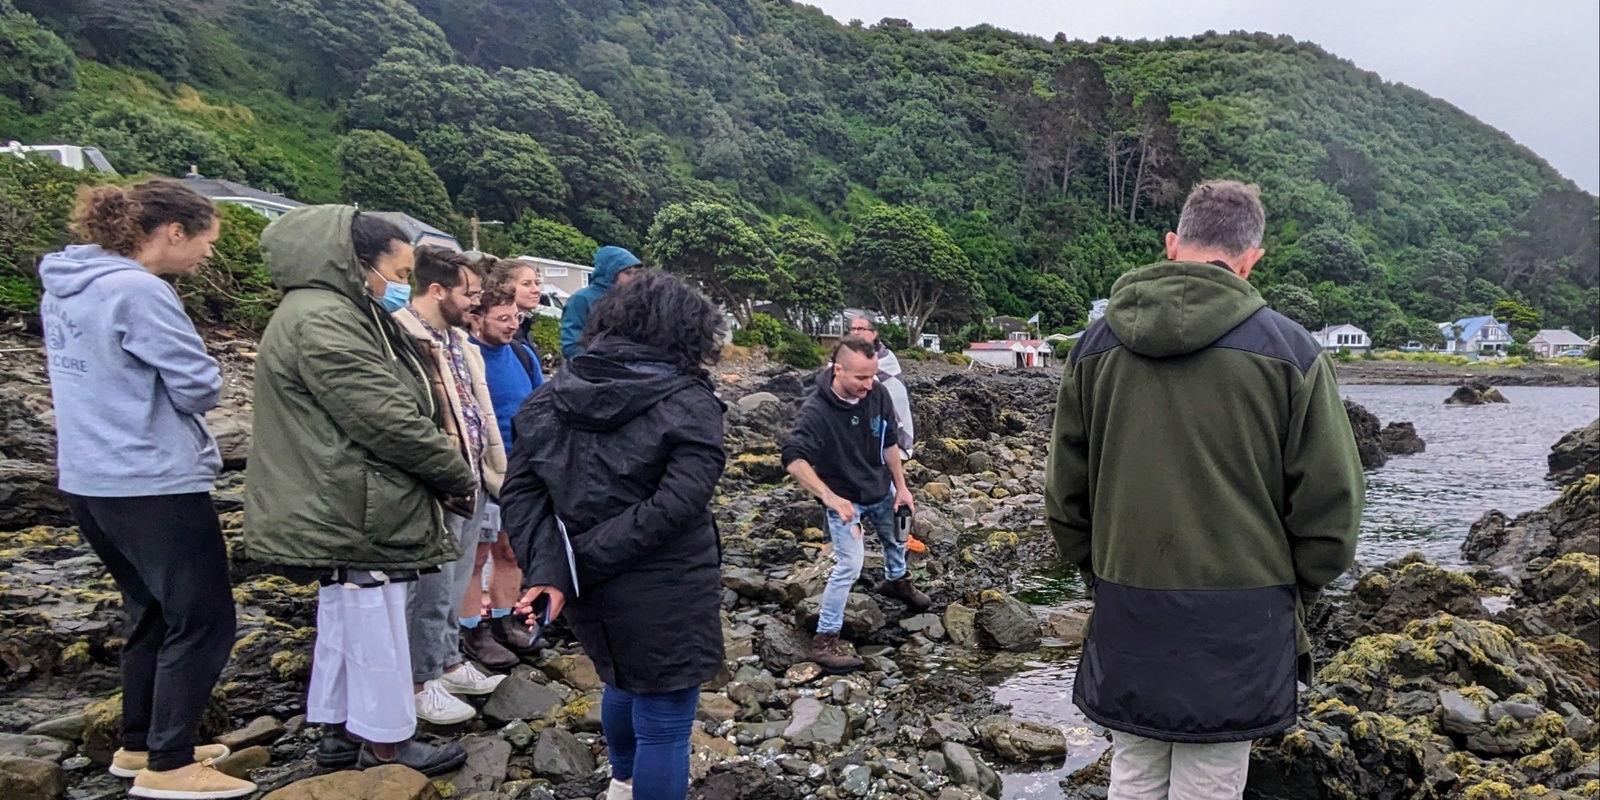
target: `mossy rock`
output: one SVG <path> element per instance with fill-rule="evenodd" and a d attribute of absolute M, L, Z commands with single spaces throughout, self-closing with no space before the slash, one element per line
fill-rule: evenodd
<path fill-rule="evenodd" d="M 106 699 L 92 703 L 84 709 L 85 723 L 82 753 L 97 764 L 106 765 L 110 763 L 114 752 L 122 745 L 122 696 L 118 694 Z M 206 709 L 202 716 L 197 736 L 197 742 L 209 742 L 229 729 L 226 693 L 219 687 L 214 689 Z"/>

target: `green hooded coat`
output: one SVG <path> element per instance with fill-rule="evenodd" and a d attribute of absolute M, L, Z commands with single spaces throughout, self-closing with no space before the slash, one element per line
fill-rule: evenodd
<path fill-rule="evenodd" d="M 309 568 L 420 569 L 454 561 L 461 555 L 454 537 L 447 533 L 438 497 L 469 495 L 475 488 L 471 469 L 439 425 L 439 412 L 413 344 L 370 295 L 363 268 L 356 259 L 351 234 L 353 207 L 317 206 L 294 210 L 268 226 L 260 242 L 273 283 L 286 294 L 262 337 L 254 386 L 254 433 L 246 480 L 244 543 L 250 557 L 265 563 Z"/>

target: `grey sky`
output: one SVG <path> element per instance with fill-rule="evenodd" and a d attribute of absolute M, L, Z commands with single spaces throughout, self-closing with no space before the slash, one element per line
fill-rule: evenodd
<path fill-rule="evenodd" d="M 919 28 L 967 27 L 983 23 L 1049 38 L 1059 31 L 1074 39 L 1092 40 L 1103 35 L 1133 39 L 1240 30 L 1281 33 L 1315 43 L 1361 67 L 1446 100 L 1532 149 L 1588 192 L 1600 191 L 1600 3 L 1595 0 L 1341 0 L 1332 3 L 1295 0 L 932 0 L 804 0 L 843 22 L 858 18 L 869 24 L 886 17 L 906 18 Z"/>

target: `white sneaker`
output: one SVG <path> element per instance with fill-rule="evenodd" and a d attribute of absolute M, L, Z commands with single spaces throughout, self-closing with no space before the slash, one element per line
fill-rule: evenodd
<path fill-rule="evenodd" d="M 625 783 L 612 778 L 606 796 L 606 800 L 632 800 L 633 796 L 633 786 L 629 783 Z"/>
<path fill-rule="evenodd" d="M 452 695 L 443 684 L 441 678 L 424 683 L 423 691 L 415 693 L 416 716 L 421 720 L 438 725 L 452 725 L 468 721 L 474 718 L 477 712 L 473 707 Z"/>
<path fill-rule="evenodd" d="M 446 672 L 438 680 L 448 692 L 458 695 L 488 695 L 505 679 L 504 675 L 485 676 L 470 662 L 464 662 L 459 669 Z"/>

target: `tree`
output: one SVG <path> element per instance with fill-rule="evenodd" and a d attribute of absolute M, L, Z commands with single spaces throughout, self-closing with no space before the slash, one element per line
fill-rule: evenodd
<path fill-rule="evenodd" d="M 255 332 L 264 330 L 281 295 L 266 270 L 259 246 L 260 235 L 270 221 L 248 208 L 225 202 L 218 206 L 221 223 L 219 237 L 214 246 L 212 256 L 191 278 L 178 284 L 180 295 L 194 318 L 215 324 L 236 325 Z"/>
<path fill-rule="evenodd" d="M 208 177 L 246 180 L 245 172 L 238 161 L 215 133 L 200 124 L 176 117 L 162 107 L 137 104 L 125 99 L 105 99 L 96 107 L 77 109 L 83 113 L 64 126 L 64 131 L 76 143 L 98 147 L 120 172 L 132 174 L 147 172 L 170 175 L 184 175 L 192 166 Z"/>
<path fill-rule="evenodd" d="M 403 212 L 436 226 L 454 225 L 458 217 L 451 207 L 445 186 L 422 155 L 388 134 L 369 130 L 355 130 L 341 139 L 334 153 L 343 174 L 341 190 L 344 200 L 375 210 Z"/>
<path fill-rule="evenodd" d="M 1310 290 L 1292 283 L 1279 283 L 1268 289 L 1264 294 L 1264 298 L 1270 307 L 1277 311 L 1308 330 L 1319 330 L 1322 326 L 1322 317 L 1317 298 Z"/>
<path fill-rule="evenodd" d="M 1292 266 L 1305 274 L 1313 284 L 1327 281 L 1339 285 L 1353 285 L 1370 281 L 1373 276 L 1371 261 L 1363 248 L 1350 236 L 1332 228 L 1319 228 L 1303 236 L 1296 244 L 1301 253 Z"/>
<path fill-rule="evenodd" d="M 827 235 L 801 219 L 785 216 L 778 219 L 770 238 L 777 268 L 774 275 L 778 279 L 771 299 L 785 310 L 792 325 L 815 334 L 815 324 L 829 320 L 844 307 L 837 249 Z"/>
<path fill-rule="evenodd" d="M 461 210 L 486 218 L 515 220 L 528 211 L 549 215 L 563 207 L 570 192 L 568 185 L 544 148 L 530 136 L 493 127 L 473 125 L 464 130 L 454 125 L 446 125 L 418 136 L 417 146 L 435 168 Z"/>
<path fill-rule="evenodd" d="M 25 113 L 36 114 L 48 108 L 59 94 L 76 89 L 75 60 L 70 48 L 54 33 L 41 26 L 33 16 L 16 11 L 9 0 L 0 0 L 0 97 L 7 97 L 17 101 Z"/>
<path fill-rule="evenodd" d="M 765 298 L 774 286 L 773 273 L 777 270 L 771 251 L 758 233 L 725 205 L 706 202 L 667 205 L 657 214 L 647 236 L 647 249 L 656 263 L 697 283 L 744 325 L 751 319 L 753 300 Z"/>
<path fill-rule="evenodd" d="M 907 328 L 907 346 L 918 344 L 923 326 L 936 315 L 957 313 L 978 308 L 983 300 L 981 285 L 966 256 L 949 235 L 924 212 L 911 207 L 879 205 L 868 210 L 854 221 L 842 249 L 843 282 L 848 295 L 904 323 Z"/>
<path fill-rule="evenodd" d="M 37 309 L 41 290 L 37 269 L 38 258 L 69 243 L 67 228 L 76 192 L 80 186 L 93 180 L 96 174 L 69 169 L 39 155 L 22 158 L 0 155 L 0 316 L 33 316 Z"/>
<path fill-rule="evenodd" d="M 591 262 L 598 247 L 597 242 L 569 225 L 530 214 L 524 216 L 511 226 L 508 232 L 511 252 L 517 255 L 529 255 L 580 264 L 587 264 Z"/>
<path fill-rule="evenodd" d="M 1523 303 L 1509 298 L 1496 302 L 1491 313 L 1497 321 L 1504 323 L 1515 333 L 1537 331 L 1541 326 L 1543 314 Z"/>
<path fill-rule="evenodd" d="M 270 0 L 254 3 L 253 16 L 287 35 L 291 40 L 302 42 L 339 76 L 357 79 L 394 48 L 406 48 L 421 52 L 441 63 L 447 63 L 454 55 L 442 31 L 403 0 Z"/>
<path fill-rule="evenodd" d="M 1053 330 L 1065 328 L 1075 328 L 1081 324 L 1086 315 L 1088 304 L 1074 286 L 1068 280 L 1057 274 L 1033 274 L 1029 291 L 1032 308 L 1041 316 L 1039 325 L 1042 330 Z"/>

